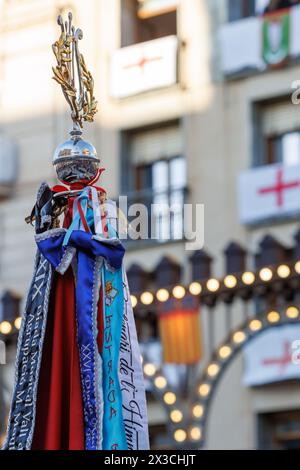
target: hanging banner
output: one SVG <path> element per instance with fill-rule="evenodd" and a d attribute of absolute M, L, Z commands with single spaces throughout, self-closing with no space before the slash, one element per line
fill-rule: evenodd
<path fill-rule="evenodd" d="M 123 98 L 154 89 L 171 86 L 177 83 L 177 64 L 178 40 L 176 36 L 169 36 L 162 38 L 122 48 L 115 51 L 111 59 L 111 95 L 115 98 Z"/>
<path fill-rule="evenodd" d="M 176 10 L 179 4 L 179 0 L 139 0 L 139 4 L 138 14 L 139 18 L 144 19 L 149 18 L 167 13 Z"/>
<path fill-rule="evenodd" d="M 300 165 L 290 166 L 286 166 L 279 164 L 274 164 L 257 167 L 240 173 L 238 180 L 238 199 L 240 222 L 247 224 L 254 224 L 261 221 L 269 219 L 277 219 L 289 216 L 295 216 L 300 213 Z"/>
<path fill-rule="evenodd" d="M 300 378 L 300 324 L 294 324 L 277 327 L 267 330 L 255 338 L 246 345 L 244 349 L 244 355 L 245 365 L 243 383 L 247 386 L 256 386 L 276 382 Z"/>
<path fill-rule="evenodd" d="M 282 10 L 266 15 L 263 21 L 263 58 L 266 64 L 270 66 L 277 66 L 283 63 L 289 57 L 290 41 L 290 9 Z"/>
<path fill-rule="evenodd" d="M 200 319 L 199 310 L 199 300 L 195 297 L 191 295 L 186 295 L 183 299 L 179 300 L 172 297 L 167 302 L 158 304 L 159 322 L 159 327 L 163 350 L 163 355 L 164 363 L 179 364 L 187 364 L 189 365 L 197 363 L 202 357 L 202 340 Z"/>

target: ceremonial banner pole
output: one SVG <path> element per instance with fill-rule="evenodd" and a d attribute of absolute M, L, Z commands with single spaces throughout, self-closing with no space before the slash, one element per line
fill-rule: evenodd
<path fill-rule="evenodd" d="M 37 250 L 34 272 L 26 303 L 18 343 L 15 384 L 4 449 L 15 450 L 39 449 L 44 450 L 137 450 L 149 448 L 147 415 L 143 373 L 128 285 L 123 265 L 124 249 L 118 238 L 116 227 L 117 213 L 115 204 L 107 199 L 105 190 L 95 185 L 101 174 L 100 161 L 93 145 L 82 139 L 83 122 L 92 122 L 97 111 L 93 79 L 78 48 L 83 33 L 72 25 L 72 14 L 67 21 L 57 18 L 62 34 L 52 47 L 58 64 L 53 68 L 54 78 L 60 85 L 71 110 L 73 125 L 69 138 L 55 149 L 53 162 L 60 184 L 50 188 L 47 183 L 42 183 L 38 191 L 36 203 L 31 214 L 26 220 L 35 226 Z"/>

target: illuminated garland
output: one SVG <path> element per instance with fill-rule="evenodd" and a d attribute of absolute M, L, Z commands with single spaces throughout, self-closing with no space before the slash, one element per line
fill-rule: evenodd
<path fill-rule="evenodd" d="M 132 295 L 131 299 L 133 307 L 138 307 L 149 306 L 153 304 L 155 300 L 159 302 L 166 302 L 172 296 L 177 299 L 183 299 L 187 292 L 193 295 L 199 296 L 229 292 L 234 290 L 251 288 L 258 283 L 269 283 L 276 279 L 287 280 L 300 274 L 300 260 L 293 264 L 281 264 L 277 266 L 267 266 L 255 272 L 251 271 L 246 271 L 238 275 L 230 274 L 220 279 L 214 278 L 210 278 L 202 282 L 194 281 L 187 286 L 180 285 L 170 288 L 161 288 L 156 291 L 145 291 L 138 295 Z"/>
<path fill-rule="evenodd" d="M 291 304 L 283 313 L 274 310 L 269 312 L 264 316 L 258 316 L 251 319 L 238 328 L 232 331 L 227 340 L 218 347 L 214 353 L 212 361 L 208 364 L 199 380 L 196 381 L 195 388 L 195 392 L 190 407 L 190 416 L 186 419 L 183 409 L 179 405 L 177 396 L 168 386 L 167 377 L 153 364 L 148 362 L 144 364 L 144 371 L 145 377 L 151 381 L 153 385 L 155 393 L 167 411 L 170 420 L 172 424 L 172 437 L 177 445 L 186 442 L 193 444 L 197 448 L 203 447 L 204 443 L 206 425 L 211 401 L 218 382 L 224 371 L 236 355 L 246 343 L 268 328 L 283 324 L 290 324 L 299 321 L 300 313 L 299 308 Z"/>

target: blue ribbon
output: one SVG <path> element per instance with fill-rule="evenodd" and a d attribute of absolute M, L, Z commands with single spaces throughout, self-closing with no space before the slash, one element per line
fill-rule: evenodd
<path fill-rule="evenodd" d="M 94 299 L 95 284 L 97 283 L 95 268 L 95 259 L 84 252 L 78 252 L 78 264 L 76 290 L 76 302 L 77 324 L 78 328 L 77 335 L 79 349 L 83 398 L 83 404 L 85 427 L 85 446 L 86 450 L 95 450 L 100 449 L 102 438 L 101 386 L 101 364 L 98 350 L 97 337 L 96 315 L 98 311 L 97 306 L 97 299 Z"/>
<path fill-rule="evenodd" d="M 106 240 L 95 239 L 91 233 L 87 233 L 81 230 L 57 230 L 37 242 L 40 251 L 54 268 L 58 267 L 66 253 L 68 246 L 76 247 L 77 254 L 76 310 L 78 329 L 78 342 L 80 357 L 85 429 L 85 450 L 111 449 L 115 448 L 127 450 L 127 445 L 122 414 L 122 396 L 118 376 L 119 353 L 124 304 L 121 266 L 125 248 L 120 244 L 111 244 Z M 97 333 L 96 316 L 98 312 L 98 298 L 100 277 L 103 283 L 103 298 L 99 300 L 103 302 L 104 327 L 105 326 L 102 356 L 102 365 L 97 343 Z M 97 266 L 97 260 L 103 258 L 111 268 L 107 268 L 106 263 L 102 262 L 102 267 Z"/>
<path fill-rule="evenodd" d="M 80 214 L 78 208 L 78 204 L 80 204 L 84 215 L 87 219 L 87 212 L 89 215 L 87 222 L 89 226 L 93 220 L 93 213 L 90 209 L 88 212 L 89 196 L 89 192 L 87 188 L 85 188 L 78 197 L 74 200 L 73 205 L 73 219 L 71 224 L 67 231 L 64 239 L 63 246 L 67 246 L 69 242 L 70 237 L 74 230 L 84 230 L 83 225 Z"/>
<path fill-rule="evenodd" d="M 103 363 L 103 387 L 104 409 L 103 432 L 103 450 L 128 450 L 122 412 L 122 394 L 118 376 L 120 343 L 121 339 L 124 305 L 122 270 L 111 272 L 104 265 L 102 276 L 103 281 L 104 301 L 103 309 L 104 313 L 104 331 L 102 355 Z"/>

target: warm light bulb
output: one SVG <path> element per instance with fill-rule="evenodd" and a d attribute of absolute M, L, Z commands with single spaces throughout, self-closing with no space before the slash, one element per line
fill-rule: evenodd
<path fill-rule="evenodd" d="M 291 272 L 289 266 L 285 265 L 280 265 L 277 269 L 277 273 L 279 277 L 285 279 L 289 277 Z"/>
<path fill-rule="evenodd" d="M 299 314 L 299 309 L 297 307 L 291 306 L 287 308 L 286 312 L 286 316 L 291 319 L 295 319 L 298 318 Z"/>
<path fill-rule="evenodd" d="M 245 333 L 241 331 L 237 331 L 233 336 L 233 340 L 236 344 L 240 344 L 245 341 L 246 337 Z"/>
<path fill-rule="evenodd" d="M 153 294 L 149 292 L 143 292 L 145 293 L 141 294 L 141 298 L 140 298 L 142 303 L 145 305 L 149 305 L 153 302 L 154 298 Z"/>
<path fill-rule="evenodd" d="M 181 299 L 185 296 L 185 292 L 186 292 L 184 287 L 179 285 L 175 287 L 174 286 L 173 292 L 172 290 L 173 296 L 177 299 Z"/>
<path fill-rule="evenodd" d="M 202 417 L 204 413 L 204 409 L 202 405 L 196 405 L 194 406 L 192 411 L 195 418 L 200 418 Z"/>
<path fill-rule="evenodd" d="M 254 273 L 250 272 L 245 272 L 244 274 L 243 272 L 242 279 L 243 283 L 247 285 L 252 285 L 255 281 L 255 277 Z"/>
<path fill-rule="evenodd" d="M 202 287 L 201 284 L 197 282 L 194 282 L 190 284 L 189 288 L 189 292 L 193 295 L 197 296 L 198 294 L 199 296 L 202 291 Z"/>
<path fill-rule="evenodd" d="M 191 428 L 190 433 L 191 439 L 195 441 L 200 440 L 202 436 L 202 432 L 201 428 L 200 428 L 196 426 L 196 427 Z"/>
<path fill-rule="evenodd" d="M 219 281 L 216 279 L 209 279 L 207 282 L 207 289 L 211 292 L 215 292 L 219 289 L 220 285 Z"/>
<path fill-rule="evenodd" d="M 222 346 L 219 350 L 219 355 L 221 359 L 226 359 L 230 356 L 232 351 L 230 347 L 226 345 Z"/>
<path fill-rule="evenodd" d="M 0 333 L 2 333 L 4 335 L 9 335 L 7 334 L 11 333 L 12 329 L 12 325 L 7 321 L 2 321 L 4 322 L 0 323 Z"/>
<path fill-rule="evenodd" d="M 268 282 L 272 279 L 273 275 L 273 273 L 271 269 L 269 268 L 264 268 L 260 270 L 259 275 L 262 281 L 267 282 Z"/>
<path fill-rule="evenodd" d="M 256 319 L 252 320 L 249 324 L 249 329 L 254 332 L 259 331 L 262 327 L 262 322 L 259 320 Z"/>
<path fill-rule="evenodd" d="M 186 440 L 187 436 L 187 432 L 181 429 L 177 429 L 174 433 L 174 437 L 175 441 L 180 442 L 184 442 Z"/>
<path fill-rule="evenodd" d="M 299 261 L 295 263 L 295 270 L 299 275 L 300 273 L 300 261 Z"/>
<path fill-rule="evenodd" d="M 157 291 L 156 296 L 157 300 L 161 302 L 166 302 L 169 298 L 169 294 L 168 290 L 164 289 L 161 289 Z"/>
<path fill-rule="evenodd" d="M 167 405 L 173 405 L 176 401 L 176 395 L 172 392 L 166 392 L 164 395 L 164 400 Z"/>
<path fill-rule="evenodd" d="M 224 280 L 224 284 L 227 288 L 232 289 L 236 287 L 237 283 L 237 279 L 236 277 L 232 275 L 227 275 Z"/>
<path fill-rule="evenodd" d="M 198 391 L 200 396 L 205 397 L 210 393 L 210 385 L 206 383 L 204 383 L 199 386 Z"/>
<path fill-rule="evenodd" d="M 150 377 L 154 376 L 156 372 L 156 368 L 154 364 L 148 363 L 144 365 L 144 371 L 145 375 L 149 376 Z"/>
<path fill-rule="evenodd" d="M 162 376 L 159 376 L 155 378 L 154 382 L 155 386 L 159 389 L 162 389 L 166 387 L 167 386 L 167 382 L 166 378 Z"/>
<path fill-rule="evenodd" d="M 280 319 L 280 315 L 279 313 L 275 311 L 272 311 L 268 313 L 267 318 L 270 323 L 277 323 Z"/>
<path fill-rule="evenodd" d="M 207 369 L 207 374 L 211 377 L 215 377 L 218 373 L 220 369 L 219 365 L 215 363 L 213 363 L 209 365 Z"/>
<path fill-rule="evenodd" d="M 170 414 L 170 419 L 171 417 L 172 422 L 177 423 L 181 422 L 183 418 L 183 415 L 181 411 L 176 409 L 177 410 L 172 410 Z"/>
<path fill-rule="evenodd" d="M 133 308 L 135 308 L 138 302 L 137 297 L 133 295 L 129 296 L 131 297 L 131 303 Z"/>
<path fill-rule="evenodd" d="M 22 319 L 21 317 L 17 317 L 14 322 L 15 328 L 18 330 L 20 330 Z"/>

